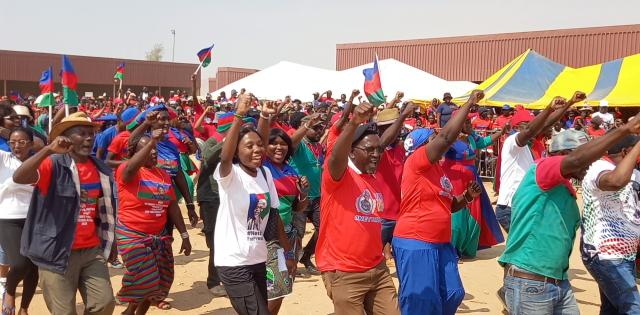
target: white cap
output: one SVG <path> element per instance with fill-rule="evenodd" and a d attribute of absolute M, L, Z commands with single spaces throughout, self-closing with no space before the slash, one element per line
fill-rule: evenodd
<path fill-rule="evenodd" d="M 599 106 L 602 107 L 608 107 L 608 101 L 606 100 L 601 100 Z"/>

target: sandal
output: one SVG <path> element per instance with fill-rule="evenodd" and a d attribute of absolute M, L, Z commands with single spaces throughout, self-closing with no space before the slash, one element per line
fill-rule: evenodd
<path fill-rule="evenodd" d="M 156 307 L 161 310 L 169 310 L 173 307 L 172 306 L 169 302 L 163 301 L 161 301 L 156 304 Z"/>
<path fill-rule="evenodd" d="M 11 307 L 5 306 L 4 304 L 6 293 L 5 291 L 2 296 L 2 315 L 15 315 L 15 306 Z"/>

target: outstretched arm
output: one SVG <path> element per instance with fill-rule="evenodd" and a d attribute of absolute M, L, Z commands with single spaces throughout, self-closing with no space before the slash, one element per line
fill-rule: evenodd
<path fill-rule="evenodd" d="M 348 156 L 351 150 L 353 137 L 358 126 L 369 118 L 373 112 L 373 106 L 368 103 L 362 103 L 356 107 L 352 118 L 346 125 L 336 141 L 328 161 L 329 171 L 333 180 L 338 181 L 342 178 L 348 165 Z"/>
<path fill-rule="evenodd" d="M 336 127 L 338 131 L 342 131 L 343 128 L 346 123 L 349 119 L 349 117 L 353 110 L 354 109 L 353 100 L 359 95 L 360 91 L 356 89 L 352 91 L 352 92 L 349 99 L 342 112 L 342 116 L 340 117 L 336 123 Z"/>
<path fill-rule="evenodd" d="M 618 191 L 625 187 L 630 181 L 638 159 L 640 155 L 640 143 L 639 141 L 615 168 L 613 171 L 607 172 L 598 177 L 597 185 L 601 190 L 608 191 Z"/>
<path fill-rule="evenodd" d="M 482 90 L 474 90 L 468 100 L 447 123 L 433 140 L 426 144 L 427 148 L 426 152 L 428 160 L 432 163 L 438 162 L 451 145 L 456 141 L 466 119 L 471 106 L 481 100 L 485 96 Z"/>
<path fill-rule="evenodd" d="M 565 178 L 576 177 L 582 170 L 601 157 L 611 146 L 624 137 L 631 134 L 636 134 L 640 133 L 640 113 L 638 113 L 634 119 L 621 127 L 611 131 L 602 136 L 592 140 L 580 146 L 563 159 L 561 165 L 561 173 Z"/>
<path fill-rule="evenodd" d="M 409 102 L 405 107 L 397 120 L 385 131 L 381 137 L 381 147 L 385 148 L 390 145 L 395 141 L 397 141 L 399 135 L 402 129 L 404 122 L 414 111 L 416 106 L 413 102 Z"/>

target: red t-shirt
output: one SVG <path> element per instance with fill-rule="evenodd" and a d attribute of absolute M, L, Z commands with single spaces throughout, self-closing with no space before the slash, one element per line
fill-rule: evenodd
<path fill-rule="evenodd" d="M 115 136 L 108 148 L 108 152 L 114 153 L 113 160 L 120 161 L 128 159 L 128 142 L 130 135 L 131 135 L 129 131 L 122 131 Z"/>
<path fill-rule="evenodd" d="M 603 128 L 597 129 L 593 128 L 593 125 L 589 125 L 588 130 L 587 128 L 588 135 L 594 138 L 596 138 L 604 135 L 606 132 Z"/>
<path fill-rule="evenodd" d="M 330 155 L 334 147 L 341 132 L 338 128 L 336 124 L 333 124 L 330 128 L 327 135 L 326 152 L 325 156 L 330 158 Z"/>
<path fill-rule="evenodd" d="M 400 208 L 400 212 L 395 229 L 394 236 L 434 243 L 446 243 L 451 242 L 451 207 L 453 196 L 453 185 L 442 169 L 439 163 L 433 164 L 428 160 L 425 145 L 410 155 L 405 163 L 401 185 L 402 197 Z"/>
<path fill-rule="evenodd" d="M 383 211 L 384 203 L 383 196 L 378 187 L 375 177 L 368 174 L 361 174 L 350 166 L 348 166 L 341 180 L 335 182 L 328 171 L 323 172 L 321 187 L 323 194 L 320 213 L 322 224 L 320 228 L 316 252 L 316 260 L 319 270 L 323 271 L 364 272 L 376 266 L 383 260 L 381 237 L 381 219 L 377 214 Z"/>
<path fill-rule="evenodd" d="M 379 216 L 388 220 L 397 220 L 398 214 L 400 210 L 401 191 L 400 187 L 403 170 L 405 151 L 402 145 L 399 144 L 391 148 L 387 148 L 382 155 L 377 169 L 376 176 L 380 190 L 384 197 L 384 210 Z"/>
<path fill-rule="evenodd" d="M 512 118 L 512 116 L 506 117 L 502 115 L 501 115 L 497 117 L 496 121 L 496 125 L 500 128 L 504 128 L 507 122 L 510 122 Z"/>
<path fill-rule="evenodd" d="M 483 119 L 480 117 L 478 117 L 472 121 L 472 125 L 473 129 L 478 130 L 489 130 L 493 129 L 493 123 L 491 120 L 487 119 Z"/>
<path fill-rule="evenodd" d="M 76 229 L 72 249 L 75 250 L 79 249 L 92 248 L 101 244 L 96 229 L 96 222 L 98 207 L 98 200 L 101 196 L 102 192 L 98 170 L 90 159 L 83 163 L 76 162 L 79 175 L 81 192 L 80 197 L 80 208 L 76 223 Z M 46 195 L 51 182 L 52 170 L 52 162 L 50 158 L 46 158 L 39 167 L 39 179 L 37 185 L 42 195 Z"/>
<path fill-rule="evenodd" d="M 127 227 L 144 233 L 156 235 L 162 231 L 167 221 L 167 213 L 170 203 L 176 199 L 172 184 L 171 179 L 167 172 L 157 167 L 150 168 L 141 167 L 138 172 L 130 182 L 124 182 L 122 174 L 128 162 L 125 162 L 118 167 L 115 176 L 119 197 L 118 220 Z"/>

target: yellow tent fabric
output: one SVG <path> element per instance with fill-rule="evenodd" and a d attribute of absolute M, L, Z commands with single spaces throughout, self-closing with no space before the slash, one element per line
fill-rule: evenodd
<path fill-rule="evenodd" d="M 607 101 L 610 106 L 640 106 L 640 91 L 637 87 L 640 76 L 640 54 L 634 55 L 600 64 L 578 68 L 571 68 L 552 61 L 532 50 L 527 50 L 484 81 L 478 88 L 485 90 L 485 97 L 479 105 L 492 106 L 497 106 L 522 104 L 531 109 L 538 109 L 546 107 L 554 96 L 571 97 L 574 92 L 578 90 L 585 92 L 588 96 L 586 103 L 592 105 L 597 105 L 602 101 Z M 468 94 L 455 98 L 454 102 L 463 103 L 468 99 Z"/>

